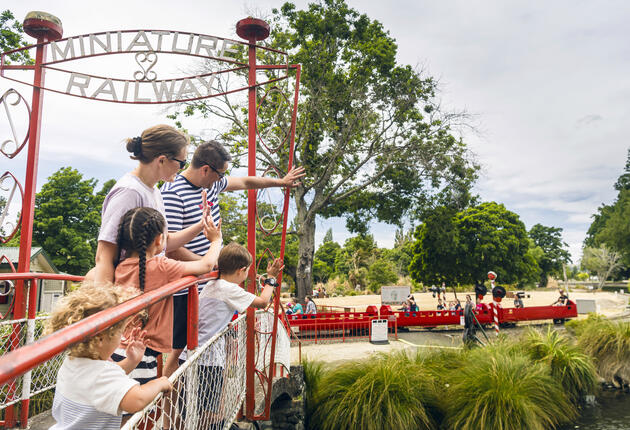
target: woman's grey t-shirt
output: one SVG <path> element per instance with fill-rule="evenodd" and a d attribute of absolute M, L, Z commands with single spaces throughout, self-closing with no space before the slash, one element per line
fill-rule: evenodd
<path fill-rule="evenodd" d="M 120 178 L 107 195 L 103 203 L 101 227 L 99 233 L 98 240 L 116 244 L 119 226 L 123 216 L 130 210 L 139 207 L 149 207 L 157 210 L 163 215 L 165 215 L 164 205 L 160 191 L 156 187 L 150 188 L 136 176 L 130 173 L 127 173 Z"/>

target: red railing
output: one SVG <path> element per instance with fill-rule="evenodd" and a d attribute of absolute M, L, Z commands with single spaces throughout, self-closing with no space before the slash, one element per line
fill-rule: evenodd
<path fill-rule="evenodd" d="M 189 316 L 187 345 L 191 349 L 197 348 L 198 338 L 198 294 L 196 286 L 197 282 L 216 277 L 216 272 L 202 278 L 189 276 L 173 282 L 129 300 L 113 308 L 102 311 L 45 337 L 14 350 L 0 357 L 0 385 L 8 384 L 8 390 L 15 395 L 14 380 L 39 365 L 53 358 L 75 343 L 82 342 L 100 333 L 115 324 L 162 300 L 183 289 L 189 288 L 188 301 Z M 6 273 L 0 275 L 0 280 L 21 281 L 28 281 L 30 285 L 29 294 L 28 319 L 34 319 L 36 312 L 36 279 L 51 280 L 81 281 L 83 277 L 69 275 L 38 273 Z M 14 416 L 13 405 L 6 407 L 4 421 L 0 421 L 0 425 L 10 427 L 16 424 Z M 21 427 L 26 427 L 28 420 L 28 405 L 29 399 L 22 399 Z M 15 329 L 11 336 L 17 336 Z"/>

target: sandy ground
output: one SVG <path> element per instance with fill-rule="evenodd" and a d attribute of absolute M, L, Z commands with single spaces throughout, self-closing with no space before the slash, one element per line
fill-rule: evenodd
<path fill-rule="evenodd" d="M 322 361 L 329 363 L 338 363 L 348 360 L 365 358 L 378 353 L 387 353 L 400 350 L 415 350 L 419 348 L 459 348 L 461 344 L 461 330 L 443 329 L 437 328 L 431 331 L 413 327 L 409 332 L 399 332 L 398 341 L 391 337 L 388 345 L 375 345 L 365 341 L 354 341 L 343 343 L 317 344 L 303 344 L 301 349 L 303 358 Z M 570 300 L 583 299 L 595 299 L 600 313 L 610 318 L 617 318 L 628 315 L 627 308 L 630 295 L 608 292 L 589 292 L 581 290 L 569 291 Z M 361 311 L 370 305 L 381 306 L 380 295 L 364 295 L 360 296 L 349 296 L 319 299 L 315 299 L 316 305 L 324 305 L 355 308 L 356 311 Z M 525 292 L 531 296 L 524 299 L 524 307 L 548 305 L 554 302 L 559 296 L 557 290 L 545 290 Z M 414 297 L 419 306 L 420 310 L 433 310 L 437 304 L 437 298 L 433 298 L 431 293 L 414 293 Z M 292 347 L 292 359 L 293 363 L 298 363 L 298 347 Z M 513 307 L 513 299 L 503 299 L 504 307 Z M 506 332 L 516 335 L 523 329 L 517 327 Z M 447 301 L 455 299 L 452 291 L 446 294 Z M 457 297 L 463 302 L 467 293 L 458 293 Z M 491 297 L 487 296 L 485 302 L 489 302 Z M 577 318 L 585 318 L 584 314 Z"/>

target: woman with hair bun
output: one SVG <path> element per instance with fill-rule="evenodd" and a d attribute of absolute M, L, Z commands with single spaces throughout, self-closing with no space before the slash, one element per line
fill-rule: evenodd
<path fill-rule="evenodd" d="M 130 158 L 138 161 L 137 167 L 132 171 L 122 176 L 113 187 L 104 200 L 102 212 L 102 219 L 96 254 L 96 264 L 93 275 L 95 283 L 113 282 L 115 265 L 122 260 L 117 242 L 118 228 L 122 218 L 129 210 L 139 207 L 147 207 L 155 209 L 165 216 L 165 210 L 161 194 L 155 185 L 160 181 L 172 181 L 177 173 L 185 167 L 189 137 L 169 125 L 156 125 L 143 131 L 140 136 L 126 140 L 126 150 L 131 153 Z M 176 233 L 164 232 L 167 237 L 165 250 L 177 249 L 197 236 L 203 229 L 203 218 L 200 222 Z"/>

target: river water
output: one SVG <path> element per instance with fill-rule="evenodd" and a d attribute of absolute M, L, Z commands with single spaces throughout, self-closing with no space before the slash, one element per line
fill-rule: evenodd
<path fill-rule="evenodd" d="M 574 424 L 562 427 L 562 430 L 580 429 L 581 430 L 630 430 L 630 394 L 626 394 L 618 391 L 602 391 L 598 397 L 595 405 L 591 406 L 585 406 L 578 421 Z"/>

